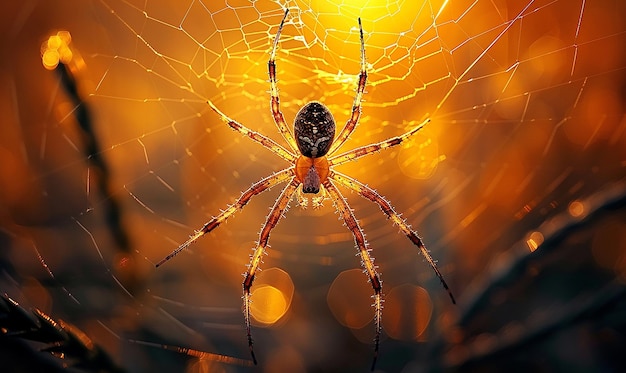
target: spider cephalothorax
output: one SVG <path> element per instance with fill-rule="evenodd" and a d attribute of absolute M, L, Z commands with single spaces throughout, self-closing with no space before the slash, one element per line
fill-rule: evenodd
<path fill-rule="evenodd" d="M 253 184 L 233 204 L 209 221 L 186 241 L 158 263 L 158 267 L 179 253 L 202 236 L 210 232 L 243 207 L 255 196 L 283 182 L 289 182 L 275 202 L 263 226 L 256 246 L 250 260 L 243 283 L 243 309 L 248 343 L 253 360 L 256 365 L 250 323 L 250 290 L 269 241 L 270 232 L 277 224 L 300 185 L 303 193 L 318 193 L 322 191 L 332 200 L 338 212 L 352 234 L 367 276 L 374 292 L 374 318 L 375 328 L 373 369 L 377 358 L 381 329 L 382 301 L 382 282 L 360 225 L 348 203 L 336 186 L 338 184 L 377 204 L 382 211 L 419 250 L 428 262 L 454 303 L 454 298 L 432 258 L 419 236 L 400 216 L 389 202 L 373 189 L 353 178 L 333 170 L 333 167 L 402 143 L 422 128 L 429 120 L 424 121 L 402 135 L 364 146 L 336 155 L 336 151 L 343 145 L 357 126 L 361 111 L 361 103 L 367 79 L 363 32 L 360 17 L 358 21 L 361 50 L 361 67 L 351 115 L 339 134 L 335 137 L 335 122 L 331 113 L 322 103 L 314 101 L 305 104 L 296 115 L 293 134 L 288 128 L 281 110 L 277 86 L 275 58 L 279 38 L 288 13 L 286 9 L 275 38 L 268 63 L 272 115 L 279 131 L 288 145 L 288 150 L 268 137 L 253 131 L 222 113 L 209 101 L 211 107 L 228 126 L 258 143 L 289 163 L 288 167 Z"/>

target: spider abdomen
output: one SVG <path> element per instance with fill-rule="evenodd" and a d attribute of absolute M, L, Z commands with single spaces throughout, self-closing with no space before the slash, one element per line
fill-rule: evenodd
<path fill-rule="evenodd" d="M 294 129 L 296 141 L 301 154 L 310 158 L 318 158 L 326 155 L 333 141 L 335 133 L 335 124 L 334 119 L 328 108 L 320 102 L 312 101 L 303 106 L 297 114 L 294 123 Z"/>

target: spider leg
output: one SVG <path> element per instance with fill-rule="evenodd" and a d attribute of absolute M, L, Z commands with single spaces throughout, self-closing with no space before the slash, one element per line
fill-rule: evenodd
<path fill-rule="evenodd" d="M 251 257 L 242 286 L 243 286 L 243 308 L 247 337 L 252 358 L 255 366 L 257 363 L 253 348 L 253 342 L 251 334 L 250 309 L 250 290 L 257 271 L 262 260 L 263 255 L 267 246 L 271 230 L 275 227 L 286 209 L 290 200 L 300 183 L 294 176 L 290 183 L 285 187 L 272 208 L 261 231 L 258 243 Z"/>
<path fill-rule="evenodd" d="M 272 115 L 280 133 L 289 145 L 292 151 L 297 151 L 297 144 L 285 121 L 284 116 L 280 109 L 280 104 L 279 91 L 277 86 L 275 58 L 279 39 L 288 13 L 290 9 L 286 9 L 273 43 L 268 62 L 268 71 L 270 86 L 271 103 L 270 103 Z"/>
<path fill-rule="evenodd" d="M 227 123 L 232 129 L 252 139 L 285 160 L 292 163 L 296 161 L 296 156 L 291 152 L 282 147 L 273 140 L 244 126 L 240 123 L 230 118 L 223 113 L 210 101 L 207 101 L 212 110 L 218 114 L 223 122 Z"/>
<path fill-rule="evenodd" d="M 364 236 L 364 234 L 358 222 L 346 200 L 340 192 L 328 178 L 323 185 L 330 195 L 336 207 L 340 213 L 348 228 L 352 233 L 361 258 L 361 263 L 365 270 L 374 291 L 374 296 L 373 294 L 375 314 L 374 319 L 376 332 L 374 342 L 374 357 L 371 370 L 374 370 L 378 355 L 380 338 L 382 328 L 381 324 L 382 310 L 382 282 L 374 264 L 374 259 L 370 254 L 370 250 Z"/>
<path fill-rule="evenodd" d="M 346 175 L 331 171 L 328 177 L 340 184 L 356 192 L 363 197 L 377 204 L 380 208 L 393 222 L 399 226 L 401 231 L 409 238 L 413 244 L 417 246 L 437 276 L 450 297 L 452 303 L 457 304 L 451 291 L 437 267 L 435 262 L 421 239 L 417 234 L 395 210 L 391 204 L 375 190 L 363 184 L 357 180 Z"/>
<path fill-rule="evenodd" d="M 334 166 L 348 162 L 393 146 L 398 145 L 416 133 L 431 121 L 428 118 L 409 131 L 399 136 L 395 137 L 376 143 L 363 146 L 349 151 L 333 157 L 329 158 L 329 166 Z"/>
<path fill-rule="evenodd" d="M 212 218 L 209 222 L 205 223 L 203 227 L 195 232 L 191 237 L 163 259 L 156 264 L 156 268 L 160 266 L 188 247 L 198 239 L 216 228 L 223 222 L 236 212 L 244 207 L 252 197 L 272 187 L 289 179 L 294 173 L 293 168 L 288 168 L 263 179 L 259 181 L 243 192 L 237 201 L 217 216 Z"/>
<path fill-rule="evenodd" d="M 353 104 L 351 116 L 333 143 L 328 153 L 330 154 L 334 153 L 337 149 L 342 146 L 356 127 L 361 113 L 361 103 L 365 88 L 367 79 L 366 62 L 364 40 L 361 19 L 358 19 L 360 36 L 361 52 L 361 67 L 358 84 Z"/>

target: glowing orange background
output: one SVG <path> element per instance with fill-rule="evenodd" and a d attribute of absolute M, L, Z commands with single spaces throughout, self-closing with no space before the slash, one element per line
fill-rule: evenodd
<path fill-rule="evenodd" d="M 162 352 L 127 345 L 126 335 L 228 355 L 248 358 L 240 311 L 241 276 L 263 220 L 276 197 L 276 189 L 254 199 L 240 214 L 157 271 L 152 265 L 239 196 L 251 183 L 288 165 L 223 125 L 205 103 L 208 98 L 232 118 L 282 143 L 268 109 L 267 55 L 284 10 L 276 4 L 262 1 L 232 5 L 171 2 L 90 1 L 2 5 L 0 37 L 3 50 L 0 99 L 4 121 L 0 129 L 0 200 L 6 252 L 2 254 L 17 281 L 3 281 L 1 290 L 23 303 L 75 323 L 123 364 L 133 355 L 137 370 L 147 369 Z M 339 125 L 344 123 L 350 113 L 359 67 L 358 16 L 363 21 L 369 78 L 360 125 L 343 150 L 401 134 L 429 116 L 431 124 L 404 145 L 343 166 L 340 170 L 379 190 L 422 236 L 456 295 L 461 299 L 470 282 L 490 267 L 491 260 L 521 239 L 533 251 L 544 239 L 534 231 L 543 221 L 559 213 L 580 214 L 578 200 L 623 177 L 626 142 L 624 107 L 626 8 L 621 1 L 604 1 L 580 3 L 565 1 L 435 1 L 422 2 L 292 1 L 277 55 L 278 77 L 283 111 L 289 122 L 305 101 L 320 100 L 330 107 Z M 353 275 L 359 264 L 351 235 L 339 221 L 329 200 L 322 209 L 301 210 L 294 204 L 272 234 L 270 250 L 257 283 L 255 336 L 264 370 L 285 366 L 305 372 L 317 363 L 349 369 L 367 368 L 371 357 L 371 289 L 364 275 Z M 381 370 L 398 370 L 419 359 L 420 348 L 447 326 L 455 313 L 439 283 L 412 246 L 373 204 L 346 193 L 374 251 L 390 301 L 383 318 L 386 334 L 381 355 Z M 72 68 L 92 115 L 103 155 L 112 171 L 113 191 L 121 202 L 132 251 L 120 254 L 109 237 L 102 215 L 106 201 L 98 197 L 81 148 L 82 137 L 57 75 L 42 66 L 42 44 L 62 30 L 71 32 Z M 593 258 L 614 276 L 624 276 L 624 222 L 612 222 L 594 240 Z M 167 366 L 200 371 L 208 366 L 161 356 Z M 59 280 L 51 281 L 33 250 L 35 246 Z M 72 305 L 59 284 L 81 299 L 81 306 Z M 217 364 L 210 369 L 238 369 Z M 123 337 L 115 338 L 103 324 Z"/>

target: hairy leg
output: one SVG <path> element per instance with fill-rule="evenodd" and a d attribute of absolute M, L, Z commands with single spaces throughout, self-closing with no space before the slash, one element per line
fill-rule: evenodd
<path fill-rule="evenodd" d="M 296 158 L 295 154 L 287 150 L 278 144 L 273 140 L 248 128 L 227 116 L 223 113 L 209 100 L 208 103 L 213 111 L 217 113 L 220 116 L 221 120 L 234 130 L 250 138 L 260 144 L 288 162 L 295 162 Z"/>
<path fill-rule="evenodd" d="M 264 253 L 268 242 L 271 230 L 276 226 L 293 195 L 300 183 L 294 176 L 291 181 L 283 190 L 281 194 L 276 201 L 270 213 L 267 218 L 260 234 L 259 240 L 250 260 L 243 283 L 243 310 L 245 319 L 246 331 L 251 354 L 254 364 L 257 363 L 253 348 L 253 343 L 251 334 L 250 311 L 250 290 Z"/>
<path fill-rule="evenodd" d="M 328 192 L 345 223 L 348 228 L 352 233 L 361 258 L 361 263 L 364 268 L 370 282 L 374 291 L 374 296 L 373 294 L 375 314 L 374 319 L 376 332 L 375 333 L 374 359 L 372 365 L 372 370 L 374 370 L 378 354 L 381 330 L 382 304 L 382 282 L 374 264 L 374 259 L 370 254 L 370 250 L 366 241 L 362 230 L 348 203 L 340 192 L 328 178 L 323 184 Z"/>
<path fill-rule="evenodd" d="M 156 268 L 160 266 L 188 247 L 198 239 L 216 228 L 223 222 L 247 204 L 252 197 L 272 187 L 289 179 L 294 173 L 293 168 L 288 168 L 263 179 L 253 185 L 241 194 L 238 200 L 217 216 L 212 218 L 209 222 L 205 223 L 203 227 L 195 232 L 191 237 L 163 259 L 156 264 Z"/>
<path fill-rule="evenodd" d="M 372 154 L 384 149 L 398 145 L 409 138 L 423 128 L 431 119 L 427 119 L 409 131 L 399 136 L 395 137 L 376 143 L 357 148 L 347 152 L 329 158 L 329 165 L 334 166 L 348 162 L 362 157 L 366 155 Z"/>
<path fill-rule="evenodd" d="M 398 225 L 402 231 L 420 251 L 433 270 L 448 293 L 453 303 L 457 303 L 452 293 L 439 270 L 435 262 L 421 239 L 413 229 L 403 220 L 390 203 L 373 189 L 348 176 L 332 171 L 328 177 L 346 187 L 354 191 L 363 197 L 377 204 L 380 208 L 394 224 Z"/>
<path fill-rule="evenodd" d="M 358 83 L 352 108 L 351 116 L 333 143 L 329 151 L 329 155 L 333 153 L 345 142 L 356 127 L 361 113 L 361 103 L 365 89 L 367 78 L 366 64 L 364 40 L 361 19 L 358 19 L 360 36 L 361 52 L 361 68 Z"/>
<path fill-rule="evenodd" d="M 268 71 L 270 86 L 270 92 L 271 98 L 270 105 L 272 114 L 279 131 L 290 147 L 293 152 L 296 152 L 298 148 L 295 140 L 285 121 L 284 116 L 280 109 L 280 104 L 279 91 L 277 86 L 275 58 L 279 39 L 289 10 L 286 9 L 275 38 L 268 62 Z"/>

